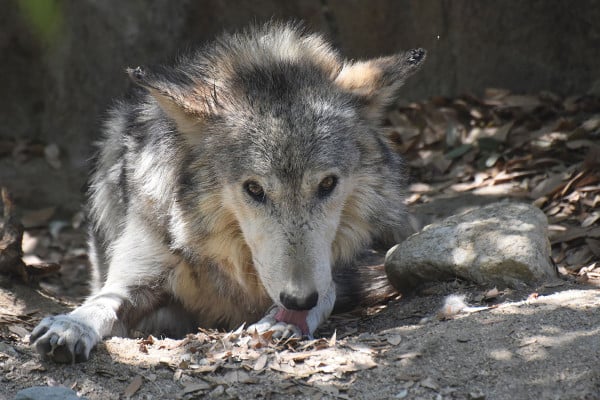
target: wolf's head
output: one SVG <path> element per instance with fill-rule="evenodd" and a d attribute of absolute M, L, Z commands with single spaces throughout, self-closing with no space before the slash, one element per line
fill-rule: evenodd
<path fill-rule="evenodd" d="M 353 62 L 342 60 L 320 36 L 307 34 L 290 25 L 270 25 L 238 35 L 228 36 L 181 62 L 176 68 L 155 71 L 141 69 L 129 70 L 133 80 L 148 90 L 185 139 L 191 155 L 192 173 L 207 175 L 195 181 L 205 186 L 198 190 L 218 194 L 223 208 L 233 215 L 251 255 L 253 264 L 262 284 L 273 301 L 289 310 L 307 310 L 313 308 L 332 286 L 332 266 L 350 261 L 377 233 L 389 228 L 396 228 L 401 218 L 403 173 L 399 157 L 391 151 L 380 129 L 382 114 L 397 98 L 398 87 L 424 63 L 425 50 L 417 49 L 373 60 Z"/>

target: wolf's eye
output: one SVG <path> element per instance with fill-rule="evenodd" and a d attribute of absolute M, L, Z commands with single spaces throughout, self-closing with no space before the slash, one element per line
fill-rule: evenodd
<path fill-rule="evenodd" d="M 338 179 L 336 176 L 332 175 L 326 177 L 320 182 L 317 193 L 318 197 L 323 198 L 324 198 L 330 195 L 337 185 Z"/>
<path fill-rule="evenodd" d="M 255 181 L 248 181 L 244 183 L 244 188 L 248 195 L 254 200 L 261 203 L 265 201 L 266 199 L 265 193 L 263 187 Z"/>

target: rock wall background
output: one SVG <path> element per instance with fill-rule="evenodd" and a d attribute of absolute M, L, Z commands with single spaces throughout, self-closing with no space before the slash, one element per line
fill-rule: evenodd
<path fill-rule="evenodd" d="M 420 99 L 435 95 L 455 95 L 466 92 L 481 93 L 486 87 L 501 87 L 519 93 L 548 90 L 561 94 L 600 92 L 600 0 L 583 0 L 571 2 L 556 0 L 500 1 L 484 0 L 312 0 L 284 1 L 275 0 L 239 1 L 211 0 L 155 1 L 87 0 L 21 0 L 3 2 L 0 23 L 0 184 L 10 187 L 17 203 L 32 208 L 55 206 L 68 213 L 79 208 L 93 142 L 98 137 L 103 113 L 113 100 L 123 94 L 129 84 L 124 72 L 124 67 L 167 61 L 179 52 L 211 38 L 220 31 L 235 29 L 253 21 L 262 21 L 272 18 L 301 18 L 312 29 L 325 33 L 348 57 L 357 58 L 381 55 L 420 45 L 429 50 L 429 58 L 424 69 L 405 88 L 406 99 Z"/>

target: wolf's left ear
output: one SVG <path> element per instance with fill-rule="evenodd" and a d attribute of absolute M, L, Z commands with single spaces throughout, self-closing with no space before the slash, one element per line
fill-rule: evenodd
<path fill-rule="evenodd" d="M 418 48 L 390 56 L 365 61 L 351 62 L 346 62 L 334 80 L 336 85 L 360 98 L 365 104 L 365 115 L 369 118 L 380 118 L 387 107 L 391 105 L 399 99 L 398 90 L 404 83 L 406 79 L 420 69 L 426 57 L 425 49 Z"/>
<path fill-rule="evenodd" d="M 185 134 L 197 133 L 208 115 L 212 112 L 211 99 L 208 88 L 204 85 L 194 81 L 187 75 L 182 72 L 170 70 L 166 71 L 152 70 L 139 67 L 135 68 L 128 68 L 127 72 L 133 82 L 146 89 L 156 100 L 162 109 L 176 124 L 179 131 Z"/>

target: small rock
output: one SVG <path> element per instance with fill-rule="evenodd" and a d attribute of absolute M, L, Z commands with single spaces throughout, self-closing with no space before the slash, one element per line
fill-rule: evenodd
<path fill-rule="evenodd" d="M 400 291 L 408 291 L 422 282 L 448 280 L 458 277 L 480 284 L 492 284 L 516 288 L 542 281 L 552 280 L 558 275 L 550 259 L 550 246 L 547 235 L 547 220 L 542 211 L 531 205 L 519 203 L 499 202 L 459 214 L 429 225 L 389 251 L 385 261 L 386 272 L 391 283 Z"/>
<path fill-rule="evenodd" d="M 390 335 L 386 337 L 388 343 L 394 346 L 396 346 L 400 343 L 402 339 L 401 335 Z"/>
<path fill-rule="evenodd" d="M 145 379 L 151 382 L 155 382 L 157 378 L 157 375 L 153 373 L 152 373 L 145 375 Z"/>
<path fill-rule="evenodd" d="M 468 398 L 471 400 L 484 400 L 486 395 L 479 391 L 473 391 L 475 392 L 471 392 L 468 394 Z"/>
<path fill-rule="evenodd" d="M 224 394 L 225 392 L 224 386 L 220 385 L 216 387 L 209 393 L 209 397 L 218 397 Z"/>
<path fill-rule="evenodd" d="M 439 387 L 437 383 L 430 377 L 428 377 L 420 382 L 420 384 L 421 386 L 432 390 L 437 391 L 439 390 Z"/>
<path fill-rule="evenodd" d="M 19 391 L 13 400 L 81 400 L 86 398 L 78 397 L 77 393 L 72 390 L 65 387 L 35 386 Z"/>
<path fill-rule="evenodd" d="M 0 353 L 10 356 L 14 357 L 18 356 L 18 354 L 16 350 L 11 346 L 3 342 L 0 342 Z"/>

